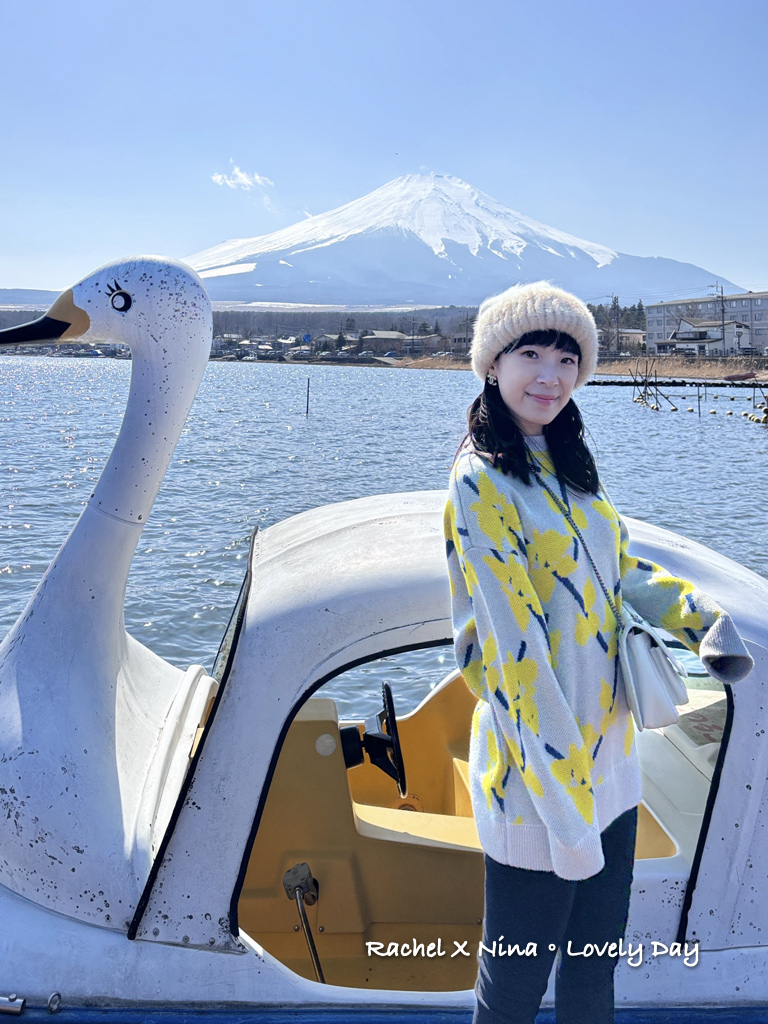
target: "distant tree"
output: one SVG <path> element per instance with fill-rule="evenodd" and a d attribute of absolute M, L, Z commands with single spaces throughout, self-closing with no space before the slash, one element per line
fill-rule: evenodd
<path fill-rule="evenodd" d="M 622 307 L 621 312 L 621 326 L 626 328 L 639 329 L 645 330 L 646 325 L 644 308 L 641 301 L 629 307 Z"/>
<path fill-rule="evenodd" d="M 354 332 L 356 325 L 355 317 L 347 316 L 344 326 L 344 330 L 349 333 Z"/>
<path fill-rule="evenodd" d="M 442 335 L 442 332 L 441 327 L 438 320 L 436 318 L 435 323 L 433 329 L 433 333 L 437 335 Z"/>
<path fill-rule="evenodd" d="M 621 327 L 645 330 L 646 325 L 645 310 L 641 301 L 631 306 L 619 306 L 618 301 L 615 297 L 610 305 L 595 305 L 587 302 L 587 306 L 595 320 L 596 326 L 609 334 L 612 341 L 615 341 L 616 329 L 616 311 L 618 307 Z"/>
<path fill-rule="evenodd" d="M 430 334 L 430 329 L 429 325 L 425 320 L 418 326 L 417 332 L 419 336 L 425 336 Z"/>
<path fill-rule="evenodd" d="M 600 304 L 598 308 L 598 312 L 602 321 L 601 325 L 604 329 L 609 326 L 611 318 L 611 313 L 610 306 L 606 304 Z"/>
<path fill-rule="evenodd" d="M 678 308 L 682 317 L 686 319 L 704 319 L 703 311 L 698 309 L 697 305 L 693 303 L 688 303 L 680 305 Z"/>
<path fill-rule="evenodd" d="M 620 347 L 619 343 L 618 330 L 621 319 L 621 307 L 617 296 L 613 296 L 610 307 L 605 307 L 603 330 L 603 336 L 605 348 L 610 351 L 614 348 L 617 352 Z"/>
<path fill-rule="evenodd" d="M 477 312 L 471 313 L 473 314 L 467 313 L 462 319 L 459 326 L 468 338 L 473 335 L 475 322 L 477 317 Z"/>
<path fill-rule="evenodd" d="M 342 330 L 340 330 L 338 335 L 336 339 L 336 347 L 339 351 L 342 349 L 346 340 Z"/>

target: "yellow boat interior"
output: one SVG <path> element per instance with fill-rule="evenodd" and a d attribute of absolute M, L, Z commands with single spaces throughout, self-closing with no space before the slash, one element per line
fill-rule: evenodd
<path fill-rule="evenodd" d="M 477 700 L 455 670 L 412 712 L 397 720 L 408 783 L 407 796 L 401 797 L 393 780 L 370 763 L 346 769 L 335 700 L 324 696 L 311 697 L 300 709 L 287 732 L 260 820 L 238 904 L 239 927 L 298 975 L 315 977 L 296 906 L 286 894 L 282 877 L 294 865 L 306 861 L 318 885 L 318 901 L 305 909 L 326 981 L 335 985 L 391 989 L 446 991 L 473 987 L 483 911 L 483 857 L 472 812 L 468 782 L 468 750 L 471 718 Z M 637 737 L 645 783 L 654 800 L 641 804 L 636 852 L 637 861 L 678 857 L 682 850 L 690 866 L 725 718 L 723 692 L 694 690 L 678 725 Z M 381 953 L 397 942 L 399 956 L 371 955 L 366 943 L 382 942 Z M 645 762 L 650 758 L 653 770 L 647 776 Z M 653 803 L 663 807 L 661 819 Z"/>

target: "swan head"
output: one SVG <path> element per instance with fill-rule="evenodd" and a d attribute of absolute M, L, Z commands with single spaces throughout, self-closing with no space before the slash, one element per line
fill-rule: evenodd
<path fill-rule="evenodd" d="M 181 340 L 202 341 L 210 347 L 211 325 L 210 303 L 201 280 L 191 268 L 180 262 L 156 256 L 139 256 L 106 264 L 60 295 L 44 316 L 32 322 L 0 331 L 0 344 L 67 343 L 78 339 L 90 342 L 117 342 L 129 345 L 133 353 L 150 356 L 153 349 L 166 345 L 169 332 Z"/>
<path fill-rule="evenodd" d="M 92 342 L 112 341 L 130 346 L 132 359 L 130 391 L 118 439 L 88 504 L 124 522 L 144 525 L 206 368 L 213 334 L 210 302 L 198 275 L 184 263 L 153 256 L 142 256 L 108 263 L 60 295 L 44 316 L 33 322 L 0 332 L 0 344 L 64 343 L 77 339 Z"/>

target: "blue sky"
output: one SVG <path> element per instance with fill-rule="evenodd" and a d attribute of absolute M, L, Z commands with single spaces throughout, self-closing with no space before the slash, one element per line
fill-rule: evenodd
<path fill-rule="evenodd" d="M 424 170 L 455 174 L 513 209 L 565 231 L 634 255 L 656 255 L 693 262 L 754 291 L 768 288 L 766 75 L 768 7 L 763 0 L 388 0 L 376 3 L 347 0 L 216 0 L 125 0 L 120 4 L 7 0 L 0 15 L 3 158 L 0 162 L 0 287 L 65 288 L 105 261 L 141 251 L 181 257 L 230 238 L 263 234 L 357 198 L 399 175 Z M 230 188 L 237 167 L 248 180 Z"/>

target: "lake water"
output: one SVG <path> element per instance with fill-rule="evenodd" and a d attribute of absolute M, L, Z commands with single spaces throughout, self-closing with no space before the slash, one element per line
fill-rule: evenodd
<path fill-rule="evenodd" d="M 244 575 L 251 532 L 317 505 L 385 492 L 445 487 L 453 456 L 464 432 L 466 409 L 479 387 L 471 372 L 281 364 L 210 363 L 134 560 L 126 597 L 126 626 L 133 636 L 182 669 L 195 662 L 210 669 Z M 585 387 L 577 394 L 604 482 L 619 510 L 684 534 L 710 546 L 768 577 L 768 523 L 766 494 L 768 430 L 740 416 L 752 402 L 752 390 L 710 390 L 701 418 L 684 410 L 696 404 L 694 390 L 678 404 L 682 411 L 657 413 L 631 402 L 631 388 Z M 0 360 L 0 637 L 11 626 L 86 502 L 115 441 L 128 391 L 130 361 L 3 356 Z M 402 656 L 392 664 L 360 668 L 340 711 L 365 715 L 378 704 L 381 678 L 410 687 L 397 709 L 411 707 L 453 664 L 448 648 Z M 307 379 L 310 383 L 310 413 L 305 415 Z"/>

